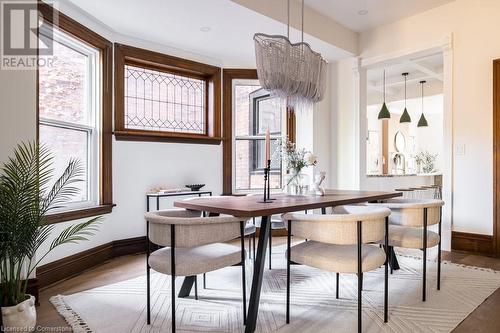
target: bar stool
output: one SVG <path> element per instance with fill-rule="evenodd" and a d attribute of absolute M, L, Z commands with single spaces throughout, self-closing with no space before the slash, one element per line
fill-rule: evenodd
<path fill-rule="evenodd" d="M 391 199 L 381 203 L 368 203 L 369 206 L 385 207 L 391 209 L 391 214 L 389 218 L 389 246 L 416 249 L 421 249 L 423 252 L 423 265 L 422 300 L 426 302 L 426 280 L 427 258 L 427 249 L 438 245 L 437 285 L 437 290 L 440 290 L 441 268 L 441 237 L 442 211 L 443 201 L 434 199 L 399 199 Z M 428 226 L 438 225 L 438 233 L 428 230 Z"/>
<path fill-rule="evenodd" d="M 336 207 L 337 213 L 340 209 L 344 214 L 329 214 L 325 215 L 296 213 L 288 213 L 283 215 L 283 220 L 287 221 L 287 279 L 286 302 L 286 323 L 290 323 L 290 266 L 292 262 L 336 273 L 336 297 L 338 298 L 339 273 L 345 273 L 358 274 L 358 332 L 362 332 L 362 273 L 377 269 L 385 264 L 384 295 L 384 322 L 388 322 L 388 261 L 387 252 L 376 246 L 368 244 L 381 241 L 387 246 L 389 228 L 388 217 L 391 213 L 389 209 L 381 207 L 351 206 Z M 310 240 L 291 247 L 291 234 Z"/>

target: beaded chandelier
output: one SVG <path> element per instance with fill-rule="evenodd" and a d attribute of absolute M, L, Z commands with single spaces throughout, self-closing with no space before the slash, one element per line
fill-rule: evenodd
<path fill-rule="evenodd" d="M 254 36 L 257 72 L 260 84 L 274 96 L 286 98 L 288 106 L 294 107 L 313 104 L 322 100 L 325 94 L 326 82 L 326 62 L 319 53 L 312 50 L 309 44 L 303 41 L 304 28 L 303 30 L 304 0 L 302 0 L 302 41 L 299 43 L 291 43 L 289 39 L 289 0 L 288 1 L 288 10 L 287 37 L 279 35 L 269 35 L 257 32 Z"/>

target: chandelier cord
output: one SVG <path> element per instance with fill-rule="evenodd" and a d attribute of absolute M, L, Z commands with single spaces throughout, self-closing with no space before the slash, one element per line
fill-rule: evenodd
<path fill-rule="evenodd" d="M 287 0 L 287 37 L 289 40 L 290 36 L 290 0 Z"/>
<path fill-rule="evenodd" d="M 423 106 L 424 102 L 424 82 L 421 82 L 421 99 L 422 103 L 421 101 L 422 115 L 424 111 L 424 104 Z"/>
<path fill-rule="evenodd" d="M 407 106 L 407 89 L 406 91 L 407 87 L 407 75 L 405 75 L 405 110 Z"/>
<path fill-rule="evenodd" d="M 385 69 L 384 67 L 383 74 L 383 92 L 384 104 L 386 100 L 386 74 Z"/>
<path fill-rule="evenodd" d="M 305 41 L 304 40 L 304 4 L 305 0 L 302 0 L 302 15 L 301 30 L 302 28 L 301 37 L 301 42 Z"/>

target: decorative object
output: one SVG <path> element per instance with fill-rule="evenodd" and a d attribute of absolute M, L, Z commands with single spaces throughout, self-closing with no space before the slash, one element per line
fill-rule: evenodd
<path fill-rule="evenodd" d="M 428 123 L 426 117 L 425 119 L 424 110 L 424 84 L 427 82 L 424 80 L 422 81 L 420 81 L 421 87 L 421 103 L 422 111 L 421 116 L 418 122 L 417 127 L 428 127 Z"/>
<path fill-rule="evenodd" d="M 383 280 L 376 277 L 384 272 L 382 268 L 365 278 L 363 315 L 365 319 L 364 333 L 397 332 L 450 332 L 500 287 L 500 274 L 492 270 L 443 261 L 443 273 L 446 277 L 439 291 L 432 287 L 428 288 L 427 302 L 421 302 L 422 251 L 400 250 L 397 255 L 400 268 L 397 274 L 390 275 L 390 312 L 389 323 L 384 325 L 381 316 L 373 315 L 383 307 Z M 284 314 L 285 310 L 284 299 L 286 284 L 286 275 L 283 269 L 266 270 L 259 307 L 259 333 L 279 332 L 283 333 L 302 332 L 329 333 L 334 332 L 356 332 L 356 310 L 357 278 L 356 274 L 340 274 L 340 299 L 336 299 L 334 291 L 325 292 L 325 284 L 335 286 L 335 278 L 332 274 L 302 265 L 293 265 L 292 274 L 300 277 L 291 289 L 291 306 L 297 309 L 296 315 L 289 325 L 285 325 Z M 73 328 L 75 332 L 95 331 L 104 326 L 108 332 L 126 333 L 170 332 L 170 277 L 162 274 L 152 273 L 151 278 L 152 285 L 162 287 L 152 289 L 152 299 L 156 300 L 151 316 L 152 327 L 148 331 L 144 326 L 146 299 L 144 293 L 135 290 L 145 290 L 145 276 L 102 286 L 69 295 L 54 296 L 50 300 L 57 310 Z M 178 330 L 184 332 L 241 332 L 241 279 L 235 278 L 239 271 L 236 267 L 212 272 L 211 277 L 218 282 L 213 288 L 202 289 L 198 301 L 192 297 L 176 299 L 184 318 L 177 322 Z M 275 267 L 286 267 L 285 245 L 273 247 L 272 260 Z M 436 272 L 436 261 L 429 260 L 427 268 L 429 272 Z M 252 271 L 252 265 L 246 265 L 248 276 Z"/>
<path fill-rule="evenodd" d="M 36 318 L 35 297 L 31 295 L 27 296 L 28 298 L 24 301 L 16 305 L 3 307 L 1 309 L 2 319 L 2 323 L 3 327 L 7 328 L 7 331 L 12 328 L 16 329 L 21 328 L 21 332 L 30 332 L 35 329 L 36 323 Z"/>
<path fill-rule="evenodd" d="M 318 161 L 317 157 L 313 153 L 303 148 L 299 149 L 295 147 L 297 146 L 286 138 L 278 142 L 278 146 L 276 152 L 280 153 L 285 164 L 285 167 L 288 173 L 286 177 L 286 192 L 291 195 L 304 195 L 308 193 L 309 187 L 309 176 L 302 172 L 304 168 L 311 166 L 317 165 Z"/>
<path fill-rule="evenodd" d="M 17 146 L 14 152 L 14 156 L 4 163 L 0 173 L 0 272 L 2 315 L 3 325 L 13 331 L 33 331 L 36 321 L 35 301 L 33 296 L 26 294 L 28 279 L 41 261 L 54 249 L 63 244 L 76 243 L 85 240 L 97 230 L 98 217 L 65 228 L 50 244 L 47 252 L 37 253 L 41 245 L 50 237 L 55 225 L 46 223 L 46 215 L 53 209 L 60 208 L 70 199 L 79 192 L 79 188 L 73 185 L 86 175 L 78 160 L 71 158 L 62 175 L 53 183 L 52 157 L 47 148 L 34 143 L 22 143 Z"/>
<path fill-rule="evenodd" d="M 405 151 L 406 145 L 406 139 L 404 135 L 401 131 L 399 131 L 395 134 L 394 143 L 396 151 L 402 153 Z"/>
<path fill-rule="evenodd" d="M 191 189 L 191 191 L 199 191 L 203 186 L 204 188 L 205 184 L 188 184 L 190 185 L 185 185 L 186 187 Z"/>
<path fill-rule="evenodd" d="M 385 93 L 386 85 L 386 75 L 385 70 L 384 68 L 383 75 L 383 104 L 381 109 L 378 115 L 378 119 L 389 119 L 390 117 L 390 113 L 386 105 L 386 91 Z"/>
<path fill-rule="evenodd" d="M 308 43 L 304 42 L 304 0 L 302 0 L 302 37 L 300 43 L 291 43 L 289 39 L 290 23 L 290 5 L 289 0 L 287 2 L 287 11 L 288 15 L 287 24 L 287 36 L 275 35 L 269 35 L 257 32 L 254 36 L 256 60 L 256 64 L 259 81 L 262 87 L 270 92 L 274 96 L 286 98 L 288 106 L 295 107 L 302 105 L 309 105 L 321 101 L 324 97 L 326 86 L 326 62 L 319 53 L 313 51 Z"/>
<path fill-rule="evenodd" d="M 415 158 L 417 165 L 419 169 L 419 173 L 433 173 L 437 171 L 435 168 L 435 162 L 438 155 L 439 154 L 431 154 L 430 152 L 426 151 L 420 151 L 416 156 Z"/>
<path fill-rule="evenodd" d="M 266 165 L 264 169 L 264 188 L 263 199 L 260 203 L 268 203 L 274 201 L 272 200 L 275 200 L 270 198 L 270 176 L 269 178 L 271 160 L 270 157 L 270 134 L 269 127 L 266 131 L 265 140 L 265 161 Z"/>
<path fill-rule="evenodd" d="M 316 195 L 323 196 L 325 195 L 325 191 L 321 184 L 324 180 L 326 177 L 326 173 L 325 171 L 321 171 L 321 172 L 316 174 L 314 182 L 312 186 L 311 192 Z"/>
<path fill-rule="evenodd" d="M 411 122 L 411 118 L 410 115 L 407 110 L 407 76 L 410 74 L 406 72 L 401 74 L 404 76 L 405 84 L 404 83 L 405 100 L 405 106 L 404 111 L 400 119 L 400 123 L 409 123 Z"/>

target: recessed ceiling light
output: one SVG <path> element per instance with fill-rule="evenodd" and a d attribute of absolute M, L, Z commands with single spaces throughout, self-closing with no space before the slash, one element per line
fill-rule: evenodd
<path fill-rule="evenodd" d="M 364 15 L 368 14 L 368 10 L 364 9 L 358 11 L 358 15 Z"/>
<path fill-rule="evenodd" d="M 200 31 L 204 32 L 208 32 L 211 31 L 211 28 L 207 26 L 204 26 L 200 28 Z"/>

